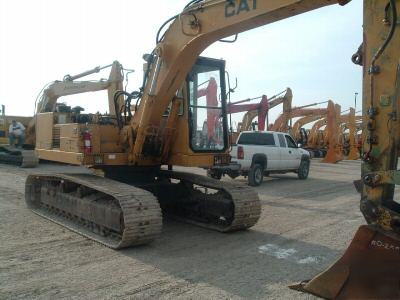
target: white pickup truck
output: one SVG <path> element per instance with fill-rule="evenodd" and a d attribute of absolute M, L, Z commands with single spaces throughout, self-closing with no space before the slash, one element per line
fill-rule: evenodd
<path fill-rule="evenodd" d="M 231 157 L 232 155 L 231 164 L 227 166 L 215 167 L 207 171 L 208 175 L 216 179 L 220 179 L 225 174 L 233 178 L 240 176 L 247 176 L 249 185 L 253 186 L 257 186 L 262 183 L 264 175 L 267 176 L 272 173 L 282 173 L 293 172 L 297 173 L 299 179 L 305 179 L 308 177 L 310 165 L 310 156 L 309 152 L 298 147 L 290 135 L 282 132 L 260 131 L 249 131 L 243 132 L 238 136 L 237 145 L 232 146 Z"/>

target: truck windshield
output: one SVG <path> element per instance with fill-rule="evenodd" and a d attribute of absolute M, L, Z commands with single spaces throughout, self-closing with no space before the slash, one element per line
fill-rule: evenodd
<path fill-rule="evenodd" d="M 196 64 L 188 76 L 189 106 L 189 120 L 191 149 L 195 152 L 221 152 L 226 150 L 227 146 L 227 120 L 225 111 L 226 99 L 225 101 L 224 61 L 203 58 L 199 58 Z"/>
<path fill-rule="evenodd" d="M 272 146 L 276 146 L 275 141 L 273 134 L 269 133 L 250 132 L 252 133 L 242 133 L 238 141 L 238 144 L 245 145 L 255 145 Z"/>

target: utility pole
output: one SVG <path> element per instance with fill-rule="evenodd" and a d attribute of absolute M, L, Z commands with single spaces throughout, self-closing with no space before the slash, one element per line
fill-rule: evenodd
<path fill-rule="evenodd" d="M 356 111 L 357 107 L 357 100 L 358 92 L 355 92 L 355 101 L 354 99 L 355 103 L 354 101 L 355 105 L 354 108 Z"/>

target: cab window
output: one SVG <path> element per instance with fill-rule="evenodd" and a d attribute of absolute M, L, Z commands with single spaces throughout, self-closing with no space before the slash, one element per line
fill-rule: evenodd
<path fill-rule="evenodd" d="M 278 134 L 278 136 L 280 147 L 285 148 L 286 148 L 286 144 L 285 139 L 283 134 Z"/>
<path fill-rule="evenodd" d="M 189 109 L 189 129 L 191 149 L 195 152 L 221 152 L 226 150 L 228 145 L 227 124 L 227 120 L 225 111 L 226 97 L 224 71 L 224 62 L 220 60 L 216 60 L 207 58 L 199 58 L 192 70 L 188 75 L 187 81 L 188 83 Z"/>
<path fill-rule="evenodd" d="M 297 148 L 296 144 L 290 136 L 286 135 L 285 136 L 285 137 L 287 144 L 289 148 Z"/>

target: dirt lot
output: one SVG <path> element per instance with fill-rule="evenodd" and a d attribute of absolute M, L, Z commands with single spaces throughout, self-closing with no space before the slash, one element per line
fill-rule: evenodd
<path fill-rule="evenodd" d="M 310 277 L 324 269 L 339 257 L 348 244 L 356 230 L 364 221 L 359 211 L 359 198 L 351 182 L 360 176 L 360 162 L 345 161 L 335 166 L 313 161 L 310 179 L 301 181 L 293 174 L 275 176 L 257 188 L 263 207 L 261 219 L 251 230 L 232 234 L 223 234 L 168 220 L 164 222 L 163 236 L 150 245 L 119 251 L 114 251 L 86 239 L 32 213 L 24 205 L 24 182 L 27 172 L 76 172 L 83 169 L 72 167 L 62 167 L 55 165 L 42 165 L 36 170 L 26 170 L 0 165 L 0 299 L 52 299 L 57 298 L 80 299 L 147 299 L 151 298 L 182 299 L 310 299 L 314 298 L 289 290 L 287 285 Z M 236 180 L 246 182 L 243 177 Z"/>

